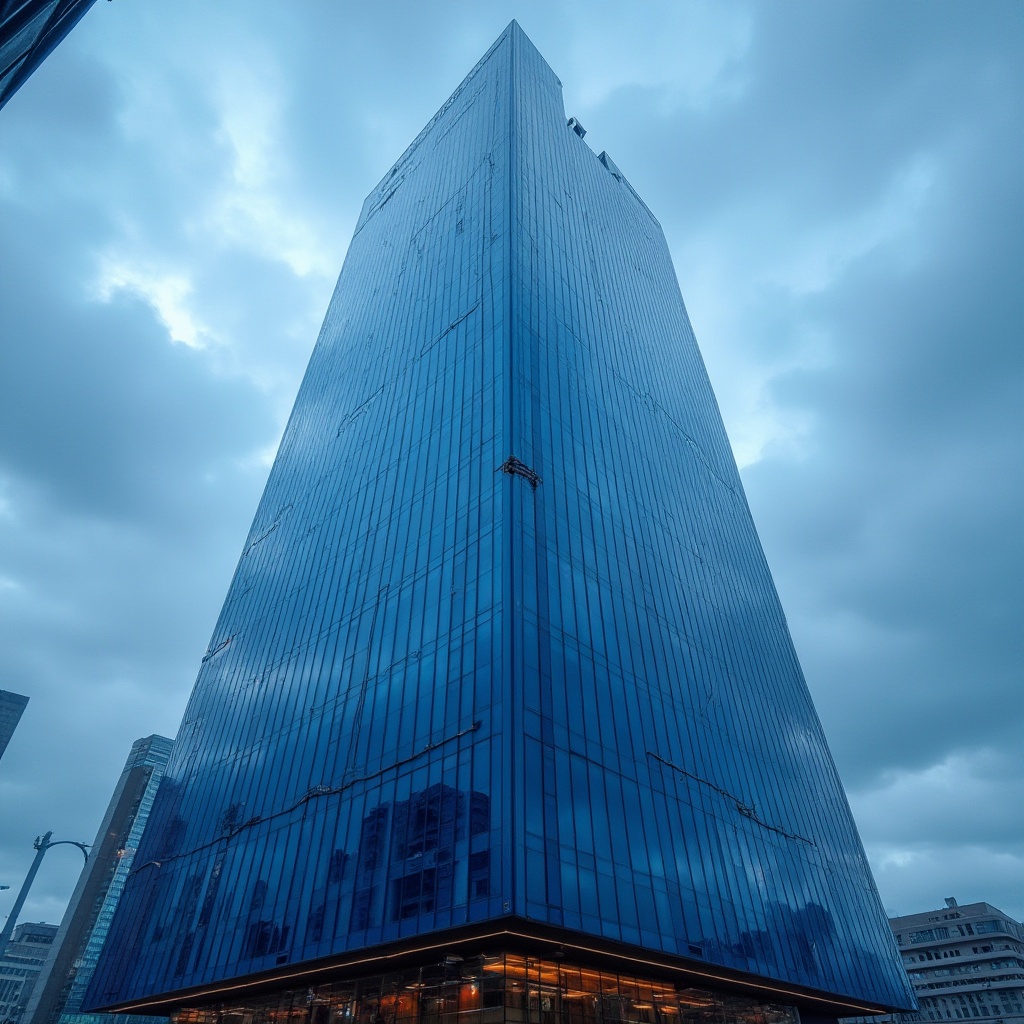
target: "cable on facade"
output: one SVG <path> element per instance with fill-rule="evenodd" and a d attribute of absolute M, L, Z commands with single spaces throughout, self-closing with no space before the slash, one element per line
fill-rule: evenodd
<path fill-rule="evenodd" d="M 148 867 L 160 867 L 165 864 L 192 856 L 221 842 L 230 840 L 241 833 L 260 824 L 266 823 L 288 814 L 314 799 L 339 794 L 360 783 L 367 782 L 417 759 L 439 748 L 481 728 L 483 722 L 477 721 L 470 726 L 438 741 L 429 744 L 419 751 L 373 772 L 347 780 L 335 786 L 319 785 L 313 787 L 287 807 L 266 815 L 255 815 L 216 838 L 184 852 L 158 860 L 151 860 L 133 869 L 127 877 L 131 877 Z"/>
<path fill-rule="evenodd" d="M 734 804 L 738 812 L 764 828 L 790 839 L 803 842 L 816 848 L 816 843 L 811 839 L 796 833 L 790 832 L 781 827 L 770 824 L 759 817 L 753 805 L 746 804 L 741 799 L 714 783 L 690 772 L 651 751 L 646 751 L 648 757 L 652 758 L 676 772 L 713 790 L 721 795 Z"/>

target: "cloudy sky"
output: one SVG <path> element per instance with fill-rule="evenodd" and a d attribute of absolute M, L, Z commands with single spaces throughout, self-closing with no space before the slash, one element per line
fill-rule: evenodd
<path fill-rule="evenodd" d="M 90 843 L 132 740 L 151 733 L 175 734 L 364 197 L 513 16 L 562 78 L 567 111 L 581 120 L 596 151 L 607 149 L 663 224 L 802 661 L 889 913 L 931 910 L 946 897 L 988 901 L 1024 919 L 1024 699 L 1021 640 L 1024 513 L 1024 144 L 1024 5 L 1013 3 L 532 2 L 347 3 L 324 0 L 121 0 L 98 4 L 0 115 L 0 687 L 30 695 L 30 704 L 0 768 L 0 913 L 7 914 L 41 832 Z M 81 862 L 76 850 L 63 846 L 49 853 L 21 920 L 59 921 Z"/>

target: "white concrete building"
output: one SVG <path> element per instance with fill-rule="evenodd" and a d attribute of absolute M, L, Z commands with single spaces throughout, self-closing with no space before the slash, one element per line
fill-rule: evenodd
<path fill-rule="evenodd" d="M 57 925 L 31 922 L 18 924 L 14 929 L 11 940 L 0 956 L 0 1024 L 20 1024 L 26 1004 L 58 929 Z"/>
<path fill-rule="evenodd" d="M 942 909 L 889 919 L 907 971 L 920 1003 L 919 1021 L 976 1021 L 980 1024 L 1022 1024 L 1024 1020 L 1024 927 L 988 903 L 976 903 L 960 906 L 950 897 Z"/>

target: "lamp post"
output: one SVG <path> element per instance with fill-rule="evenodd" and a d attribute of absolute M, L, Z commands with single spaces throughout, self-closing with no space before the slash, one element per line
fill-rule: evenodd
<path fill-rule="evenodd" d="M 81 843 L 74 841 L 61 841 L 51 842 L 52 830 L 41 837 L 36 837 L 34 844 L 36 854 L 9 915 L 6 923 L 0 935 L 0 958 L 5 953 L 19 915 L 29 891 L 47 850 L 56 845 L 73 845 L 80 849 L 87 863 L 88 859 L 88 844 Z"/>

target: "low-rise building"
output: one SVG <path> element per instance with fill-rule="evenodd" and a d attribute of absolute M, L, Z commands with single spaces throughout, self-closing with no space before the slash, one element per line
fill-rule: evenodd
<path fill-rule="evenodd" d="M 943 909 L 889 919 L 906 969 L 918 997 L 920 1022 L 976 1020 L 980 1024 L 1021 1024 L 1024 1020 L 1024 927 L 990 904 L 982 902 L 960 906 L 954 898 L 948 898 Z"/>
<path fill-rule="evenodd" d="M 20 923 L 14 928 L 11 939 L 0 957 L 0 1024 L 20 1024 L 30 995 L 56 935 L 58 925 L 41 923 Z"/>

